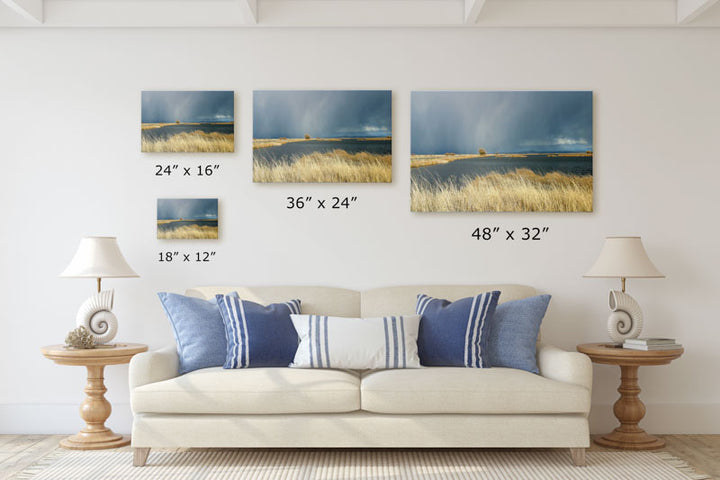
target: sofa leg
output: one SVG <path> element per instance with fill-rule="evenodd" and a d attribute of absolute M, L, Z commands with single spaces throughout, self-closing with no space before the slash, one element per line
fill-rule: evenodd
<path fill-rule="evenodd" d="M 574 466 L 586 466 L 586 454 L 585 456 L 586 448 L 570 448 L 570 452 Z"/>
<path fill-rule="evenodd" d="M 150 448 L 133 448 L 133 466 L 138 467 L 145 466 L 148 456 L 150 452 Z"/>

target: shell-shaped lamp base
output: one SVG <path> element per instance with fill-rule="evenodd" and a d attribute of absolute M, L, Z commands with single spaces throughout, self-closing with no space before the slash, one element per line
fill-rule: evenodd
<path fill-rule="evenodd" d="M 637 338 L 641 333 L 643 325 L 643 314 L 637 301 L 629 295 L 623 292 L 615 290 L 611 290 L 609 294 L 609 306 L 612 312 L 608 318 L 607 327 L 610 338 L 616 343 L 623 343 L 625 339 L 632 338 Z"/>
<path fill-rule="evenodd" d="M 117 318 L 111 311 L 113 304 L 114 290 L 109 290 L 98 293 L 89 298 L 83 303 L 78 311 L 76 318 L 76 326 L 83 326 L 88 329 L 95 338 L 95 344 L 102 344 L 110 342 L 116 335 L 118 326 Z"/>

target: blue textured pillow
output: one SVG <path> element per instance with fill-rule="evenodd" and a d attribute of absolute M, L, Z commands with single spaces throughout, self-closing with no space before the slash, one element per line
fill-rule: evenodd
<path fill-rule="evenodd" d="M 539 373 L 536 360 L 536 346 L 540 326 L 550 302 L 551 295 L 541 295 L 507 302 L 498 305 L 490 324 L 487 349 L 490 365 L 497 367 L 506 367 L 520 369 L 535 373 Z"/>
<path fill-rule="evenodd" d="M 285 303 L 278 303 L 265 306 L 229 295 L 216 295 L 224 325 L 227 344 L 223 367 L 227 369 L 261 367 L 287 367 L 293 360 L 299 342 L 297 333 L 291 320 L 290 314 L 300 314 L 300 300 L 295 299 Z"/>
<path fill-rule="evenodd" d="M 198 369 L 223 365 L 225 359 L 226 347 L 225 331 L 222 318 L 216 301 L 212 301 L 176 294 L 160 292 L 158 296 L 171 323 L 176 341 L 179 358 L 179 375 Z"/>
<path fill-rule="evenodd" d="M 418 337 L 418 351 L 421 364 L 425 366 L 452 366 L 482 368 L 489 366 L 486 350 L 488 323 L 493 315 L 500 295 L 500 291 L 493 291 L 451 302 L 421 294 L 417 298 L 416 312 L 422 316 L 420 323 Z"/>

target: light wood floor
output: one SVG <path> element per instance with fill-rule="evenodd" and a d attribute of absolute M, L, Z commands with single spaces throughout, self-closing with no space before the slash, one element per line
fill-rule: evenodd
<path fill-rule="evenodd" d="M 65 437 L 61 435 L 0 435 L 0 480 L 7 480 L 47 454 L 58 448 L 58 441 Z M 664 450 L 682 459 L 695 468 L 697 472 L 709 475 L 716 479 L 720 479 L 720 435 L 660 435 L 666 440 L 667 444 Z M 593 443 L 589 451 L 612 451 L 612 449 L 601 447 Z M 123 450 L 131 450 L 128 446 Z"/>

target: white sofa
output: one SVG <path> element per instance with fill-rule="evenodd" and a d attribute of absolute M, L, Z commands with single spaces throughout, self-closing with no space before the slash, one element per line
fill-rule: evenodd
<path fill-rule="evenodd" d="M 576 465 L 584 464 L 584 449 L 589 446 L 588 414 L 590 409 L 592 369 L 590 360 L 584 355 L 539 343 L 537 354 L 540 375 L 507 368 L 478 369 L 445 367 L 398 370 L 360 371 L 282 368 L 261 368 L 225 370 L 221 367 L 202 369 L 178 376 L 178 359 L 175 346 L 134 356 L 130 365 L 131 402 L 134 415 L 132 438 L 135 465 L 144 465 L 151 448 L 203 447 L 246 448 L 299 447 L 322 448 L 436 448 L 521 447 L 569 448 Z M 413 314 L 417 293 L 453 300 L 496 289 L 502 291 L 500 302 L 536 295 L 532 287 L 516 285 L 402 286 L 360 291 L 321 287 L 201 287 L 188 290 L 185 294 L 208 299 L 219 293 L 239 292 L 241 298 L 264 304 L 300 298 L 303 313 L 356 317 Z"/>

